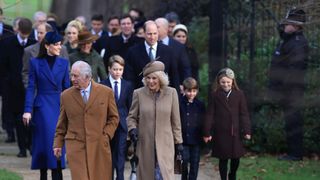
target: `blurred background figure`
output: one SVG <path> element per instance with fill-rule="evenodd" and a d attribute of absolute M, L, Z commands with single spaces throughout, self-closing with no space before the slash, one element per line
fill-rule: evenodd
<path fill-rule="evenodd" d="M 0 40 L 5 38 L 9 36 L 14 34 L 13 31 L 13 30 L 12 26 L 9 25 L 4 23 L 4 21 L 5 17 L 4 17 L 2 8 L 0 6 Z"/>
<path fill-rule="evenodd" d="M 191 68 L 191 77 L 195 78 L 199 83 L 199 69 L 200 67 L 196 51 L 188 40 L 188 30 L 186 26 L 182 24 L 177 24 L 173 29 L 173 38 L 179 42 L 184 45 L 187 53 Z"/>
<path fill-rule="evenodd" d="M 168 12 L 170 13 L 165 14 L 164 18 L 168 20 L 169 24 L 168 31 L 168 35 L 172 37 L 173 35 L 173 33 L 172 32 L 174 27 L 178 24 L 180 24 L 180 19 L 177 13 L 173 12 Z"/>
<path fill-rule="evenodd" d="M 37 32 L 36 28 L 39 24 L 47 22 L 47 14 L 45 12 L 41 11 L 38 11 L 34 13 L 33 18 L 33 29 L 32 33 L 31 33 L 29 38 L 33 39 L 37 41 L 38 41 L 37 36 Z"/>
<path fill-rule="evenodd" d="M 76 51 L 69 55 L 70 62 L 70 66 L 71 65 L 77 61 L 81 60 L 87 63 L 91 66 L 92 72 L 92 78 L 93 78 L 95 82 L 99 82 L 107 78 L 107 74 L 104 66 L 102 57 L 95 51 L 92 47 L 93 42 L 97 40 L 100 37 L 96 35 L 92 35 L 90 31 L 85 30 L 81 32 L 78 36 L 77 44 L 78 42 L 79 46 L 79 47 Z"/>
<path fill-rule="evenodd" d="M 23 125 L 21 118 L 22 117 L 25 95 L 25 90 L 22 79 L 21 73 L 23 64 L 22 59 L 25 48 L 37 42 L 33 39 L 28 38 L 32 30 L 32 23 L 29 19 L 25 18 L 20 18 L 18 23 L 18 27 L 17 34 L 9 37 L 3 40 L 0 44 L 0 77 L 4 78 L 3 84 L 2 105 L 2 116 L 8 136 L 6 142 L 15 142 L 14 129 L 16 128 L 18 142 L 19 152 L 16 157 L 27 157 L 27 149 L 31 150 L 30 149 L 31 143 L 31 135 L 29 129 Z"/>
<path fill-rule="evenodd" d="M 78 37 L 79 33 L 83 30 L 83 26 L 80 22 L 76 20 L 73 20 L 69 22 L 65 30 L 65 41 L 64 45 L 66 46 L 68 54 L 70 55 L 71 53 L 76 52 L 76 51 L 78 47 Z"/>

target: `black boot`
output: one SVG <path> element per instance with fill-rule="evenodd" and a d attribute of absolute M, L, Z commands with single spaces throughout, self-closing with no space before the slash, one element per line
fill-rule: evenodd
<path fill-rule="evenodd" d="M 236 174 L 233 174 L 229 173 L 228 176 L 228 180 L 236 180 Z"/>

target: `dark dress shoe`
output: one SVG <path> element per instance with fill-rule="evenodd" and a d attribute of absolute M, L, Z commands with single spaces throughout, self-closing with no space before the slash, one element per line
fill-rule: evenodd
<path fill-rule="evenodd" d="M 17 155 L 18 158 L 23 158 L 27 157 L 27 156 L 26 152 L 22 153 L 24 152 L 19 152 Z"/>
<path fill-rule="evenodd" d="M 303 160 L 302 157 L 300 157 L 289 155 L 284 155 L 279 157 L 278 156 L 278 160 L 291 161 L 299 161 Z"/>

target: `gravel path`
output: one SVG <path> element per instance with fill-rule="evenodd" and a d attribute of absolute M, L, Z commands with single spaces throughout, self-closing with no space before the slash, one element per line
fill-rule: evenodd
<path fill-rule="evenodd" d="M 16 143 L 10 144 L 4 143 L 5 136 L 3 130 L 1 130 L 0 135 L 0 169 L 6 169 L 10 171 L 16 172 L 22 176 L 24 180 L 34 180 L 39 179 L 39 171 L 34 170 L 30 170 L 31 156 L 30 158 L 29 153 L 27 158 L 17 158 L 16 155 L 18 153 L 18 149 Z M 200 180 L 207 180 L 218 179 L 219 175 L 214 166 L 211 162 L 202 163 L 200 166 L 198 178 Z M 71 180 L 70 171 L 68 168 L 64 170 L 63 171 L 64 180 Z M 125 179 L 129 179 L 130 171 L 129 163 L 126 163 L 125 175 Z M 176 180 L 180 180 L 179 176 L 176 176 Z M 48 172 L 49 176 L 50 176 L 51 172 Z"/>

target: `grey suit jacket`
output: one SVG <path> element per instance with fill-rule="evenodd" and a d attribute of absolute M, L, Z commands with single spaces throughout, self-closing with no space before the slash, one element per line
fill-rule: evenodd
<path fill-rule="evenodd" d="M 22 77 L 23 83 L 25 88 L 27 88 L 28 84 L 29 68 L 29 62 L 31 58 L 37 57 L 40 49 L 40 44 L 39 42 L 37 43 L 27 47 L 24 50 L 23 59 Z M 65 46 L 62 46 L 60 56 L 58 56 L 66 59 L 69 60 L 69 58 L 67 50 Z"/>

